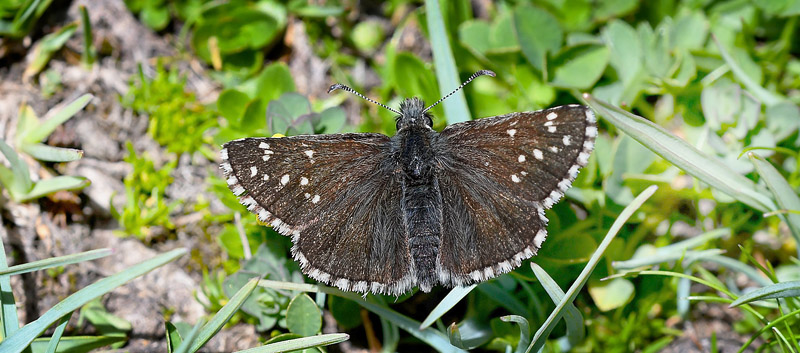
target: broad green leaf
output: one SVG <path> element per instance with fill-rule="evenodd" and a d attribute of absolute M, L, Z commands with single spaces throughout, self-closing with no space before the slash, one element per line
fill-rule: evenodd
<path fill-rule="evenodd" d="M 319 130 L 322 133 L 329 134 L 342 132 L 345 126 L 347 118 L 343 109 L 339 107 L 330 107 L 319 113 L 319 123 L 315 130 Z"/>
<path fill-rule="evenodd" d="M 45 120 L 41 122 L 41 124 L 35 128 L 24 132 L 22 138 L 24 142 L 33 143 L 37 143 L 42 141 L 54 131 L 57 127 L 73 117 L 76 113 L 84 108 L 94 96 L 90 94 L 85 94 L 62 108 L 56 113 Z"/>
<path fill-rule="evenodd" d="M 777 202 L 777 207 L 781 209 L 798 211 L 800 208 L 800 198 L 795 190 L 772 164 L 762 158 L 753 152 L 748 152 L 748 157 L 755 166 L 759 174 L 764 180 Z M 791 213 L 784 215 L 780 215 L 789 227 L 796 242 L 800 244 L 800 214 Z M 800 254 L 800 249 L 797 250 Z"/>
<path fill-rule="evenodd" d="M 36 183 L 30 191 L 22 196 L 21 201 L 34 199 L 56 192 L 56 191 L 81 189 L 91 184 L 90 181 L 84 177 L 64 176 L 62 175 L 40 181 Z"/>
<path fill-rule="evenodd" d="M 715 158 L 704 154 L 688 143 L 657 125 L 647 120 L 586 94 L 584 98 L 591 107 L 615 126 L 651 150 L 687 173 L 720 190 L 755 209 L 765 212 L 774 208 L 774 202 L 769 198 L 765 196 L 765 190 L 757 186 L 753 181 L 730 169 L 726 164 Z"/>
<path fill-rule="evenodd" d="M 194 342 L 199 335 L 201 330 L 205 323 L 205 319 L 200 319 L 192 328 L 183 340 L 177 329 L 174 332 L 176 337 L 170 339 L 174 344 L 175 342 L 171 340 L 178 339 L 177 344 L 181 345 L 173 352 L 178 353 L 185 353 L 189 352 L 190 347 L 192 347 Z M 169 334 L 171 337 L 172 335 L 170 332 Z"/>
<path fill-rule="evenodd" d="M 25 143 L 20 146 L 22 151 L 40 161 L 55 162 L 68 162 L 80 159 L 83 155 L 83 151 L 78 149 L 55 147 L 38 143 Z"/>
<path fill-rule="evenodd" d="M 393 73 L 399 92 L 402 96 L 407 98 L 414 97 L 420 97 L 428 104 L 435 102 L 439 96 L 437 89 L 436 79 L 430 69 L 426 66 L 424 62 L 412 54 L 403 52 L 404 53 L 398 53 L 395 59 Z"/>
<path fill-rule="evenodd" d="M 749 292 L 741 296 L 730 304 L 730 307 L 735 307 L 755 301 L 760 300 L 781 298 L 794 297 L 800 297 L 800 281 L 787 282 L 775 283 Z"/>
<path fill-rule="evenodd" d="M 702 13 L 698 11 L 683 14 L 674 21 L 670 35 L 671 43 L 670 47 L 674 50 L 691 50 L 700 49 L 705 45 L 707 38 L 710 25 Z"/>
<path fill-rule="evenodd" d="M 625 85 L 628 85 L 635 81 L 640 74 L 643 62 L 643 51 L 639 36 L 635 30 L 628 24 L 620 20 L 613 20 L 603 29 L 603 37 L 610 51 L 610 65 L 614 68 Z"/>
<path fill-rule="evenodd" d="M 489 39 L 490 49 L 487 54 L 502 54 L 515 52 L 520 50 L 519 44 L 516 38 L 513 20 L 513 14 L 510 10 L 506 12 L 502 12 L 494 19 L 489 30 Z"/>
<path fill-rule="evenodd" d="M 285 63 L 279 62 L 275 62 L 264 68 L 262 71 L 252 82 L 255 88 L 253 92 L 245 90 L 252 98 L 259 98 L 264 102 L 269 102 L 280 97 L 282 94 L 295 91 L 296 89 L 294 80 L 288 67 Z"/>
<path fill-rule="evenodd" d="M 268 343 L 263 346 L 240 351 L 237 352 L 241 353 L 271 353 L 292 352 L 310 348 L 330 345 L 343 342 L 349 339 L 349 335 L 344 333 L 335 333 L 331 334 L 325 334 L 308 337 L 298 338 L 272 343 Z"/>
<path fill-rule="evenodd" d="M 157 31 L 164 29 L 169 23 L 170 19 L 168 6 L 162 3 L 158 4 L 150 3 L 143 8 L 139 15 L 141 21 L 150 28 Z"/>
<path fill-rule="evenodd" d="M 647 188 L 641 193 L 627 206 L 623 210 L 614 222 L 598 248 L 573 284 L 565 294 L 564 298 L 559 303 L 547 319 L 537 331 L 533 339 L 526 352 L 539 352 L 544 345 L 547 338 L 554 328 L 560 318 L 564 313 L 566 306 L 574 301 L 582 287 L 583 287 L 596 266 L 599 262 L 605 251 L 622 227 L 633 214 L 649 197 L 653 195 L 658 188 L 654 185 Z"/>
<path fill-rule="evenodd" d="M 450 290 L 450 291 L 428 315 L 419 328 L 424 329 L 430 326 L 443 315 L 451 309 L 472 291 L 477 285 L 473 285 L 463 287 L 456 287 Z"/>
<path fill-rule="evenodd" d="M 605 312 L 624 306 L 633 295 L 634 293 L 634 286 L 630 280 L 622 278 L 616 278 L 604 283 L 590 283 L 588 289 L 589 293 L 599 310 Z"/>
<path fill-rule="evenodd" d="M 290 301 L 286 314 L 286 321 L 287 329 L 291 332 L 303 336 L 311 336 L 320 332 L 322 325 L 322 314 L 319 308 L 311 298 L 304 293 L 299 293 Z"/>
<path fill-rule="evenodd" d="M 352 329 L 361 325 L 362 323 L 362 319 L 360 313 L 362 309 L 358 304 L 346 299 L 344 299 L 334 295 L 329 295 L 328 300 L 327 309 L 336 320 L 338 327 L 344 330 Z"/>
<path fill-rule="evenodd" d="M 7 352 L 22 352 L 34 339 L 42 334 L 45 330 L 62 317 L 91 301 L 130 281 L 170 262 L 186 253 L 186 249 L 179 248 L 151 258 L 118 273 L 100 280 L 74 293 L 55 305 L 37 319 L 29 323 L 7 338 L 0 343 L 0 351 Z"/>
<path fill-rule="evenodd" d="M 241 126 L 242 120 L 248 103 L 251 99 L 244 93 L 235 89 L 225 89 L 219 96 L 217 103 L 217 108 L 222 116 L 227 120 L 230 126 L 237 128 Z"/>
<path fill-rule="evenodd" d="M 470 20 L 462 23 L 459 27 L 459 40 L 461 44 L 475 54 L 482 56 L 486 55 L 487 51 L 491 48 L 489 36 L 490 30 L 490 25 L 484 21 L 480 20 Z"/>
<path fill-rule="evenodd" d="M 549 13 L 536 7 L 529 5 L 521 5 L 514 9 L 513 14 L 515 34 L 522 52 L 527 60 L 537 69 L 543 73 L 547 71 L 547 56 L 558 51 L 563 40 L 563 32 L 557 20 Z"/>
<path fill-rule="evenodd" d="M 567 339 L 571 346 L 576 346 L 582 342 L 585 337 L 585 328 L 583 316 L 573 303 L 568 303 L 565 307 L 561 315 L 564 319 L 567 330 Z M 535 263 L 531 262 L 531 267 L 535 275 L 553 302 L 557 305 L 563 300 L 565 295 L 563 291 L 560 287 L 545 270 Z"/>
<path fill-rule="evenodd" d="M 783 102 L 767 107 L 765 114 L 766 116 L 765 122 L 767 127 L 774 136 L 776 141 L 780 142 L 792 135 L 800 128 L 800 107 L 797 105 L 790 102 Z"/>
<path fill-rule="evenodd" d="M 230 298 L 230 299 L 210 320 L 201 330 L 198 334 L 198 339 L 191 344 L 190 352 L 196 352 L 201 348 L 227 323 L 256 287 L 258 283 L 258 278 L 253 278 Z"/>
<path fill-rule="evenodd" d="M 609 62 L 609 52 L 608 47 L 589 44 L 584 45 L 577 45 L 563 48 L 561 52 L 550 61 L 549 67 L 554 73 L 550 75 L 552 79 L 550 83 L 554 86 L 563 88 L 586 89 L 590 88 L 598 81 Z"/>
<path fill-rule="evenodd" d="M 439 91 L 439 96 L 443 97 L 458 87 L 462 82 L 459 75 L 441 12 L 440 5 L 438 0 L 425 0 L 426 20 L 430 35 L 430 39 Z M 460 90 L 441 103 L 444 106 L 445 118 L 448 124 L 467 121 L 472 119 L 463 91 Z M 440 97 L 436 97 L 431 103 Z M 431 84 L 430 88 L 434 88 Z"/>
<path fill-rule="evenodd" d="M 64 266 L 76 263 L 93 260 L 111 255 L 113 250 L 109 249 L 96 249 L 80 253 L 45 259 L 36 261 L 13 266 L 0 270 L 0 276 L 5 275 L 16 275 L 55 267 Z"/>

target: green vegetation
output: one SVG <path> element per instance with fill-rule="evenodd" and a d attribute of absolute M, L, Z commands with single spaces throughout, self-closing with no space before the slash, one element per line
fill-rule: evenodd
<path fill-rule="evenodd" d="M 648 1 L 505 1 L 495 2 L 395 0 L 367 10 L 345 2 L 268 1 L 126 0 L 126 5 L 147 26 L 187 44 L 175 58 L 160 59 L 151 78 L 140 68 L 121 104 L 148 119 L 148 135 L 166 151 L 163 166 L 127 144 L 131 172 L 124 180 L 127 203 L 121 212 L 111 207 L 123 233 L 152 244 L 165 240 L 153 236 L 155 227 L 171 232 L 180 230 L 178 206 L 203 216 L 196 226 L 221 249 L 220 259 L 191 259 L 204 273 L 196 296 L 210 316 L 197 324 L 165 321 L 169 351 L 197 351 L 226 325 L 253 324 L 265 345 L 252 351 L 267 352 L 303 349 L 324 353 L 322 346 L 353 338 L 352 345 L 385 351 L 422 351 L 459 352 L 470 349 L 505 352 L 615 351 L 656 352 L 688 338 L 684 321 L 708 326 L 722 322 L 729 329 L 696 338 L 716 350 L 717 339 L 737 342 L 743 350 L 757 346 L 760 351 L 800 352 L 800 37 L 800 1 L 692 0 Z M 321 59 L 329 70 L 326 84 L 340 82 L 394 108 L 402 97 L 418 96 L 430 104 L 479 69 L 493 70 L 497 78 L 482 77 L 432 110 L 435 129 L 470 119 L 574 103 L 588 104 L 598 115 L 600 132 L 592 156 L 564 200 L 547 212 L 549 237 L 535 258 L 511 273 L 474 286 L 394 297 L 348 293 L 308 281 L 290 255 L 291 243 L 242 207 L 212 166 L 205 193 L 194 201 L 169 199 L 165 193 L 182 155 L 198 165 L 216 165 L 219 144 L 242 137 L 359 131 L 394 134 L 393 113 L 342 92 L 318 97 L 286 62 L 291 62 L 291 30 L 302 24 L 312 51 L 303 60 Z M 0 146 L 11 167 L 0 165 L 0 180 L 14 202 L 30 201 L 55 190 L 83 187 L 87 182 L 64 175 L 33 182 L 17 151 L 43 161 L 60 162 L 78 159 L 81 154 L 41 144 L 49 134 L 89 101 L 82 97 L 50 119 L 40 123 L 27 106 L 21 107 L 16 140 Z M 70 314 L 112 288 L 76 292 L 39 319 L 16 331 L 13 303 L 3 302 L 3 338 L 0 348 L 45 344 L 41 335 L 50 324 L 60 323 L 52 337 L 58 342 Z M 0 8 L 0 32 L 16 39 L 25 36 L 50 2 L 30 0 Z M 175 61 L 198 57 L 220 88 L 216 102 L 199 102 Z M 39 39 L 31 71 L 49 91 L 47 64 L 79 26 L 71 23 Z M 91 304 L 83 308 L 91 322 L 116 328 L 90 339 L 85 347 L 125 342 L 125 324 Z M 82 61 L 87 67 L 100 60 L 85 32 Z M 324 310 L 336 320 L 338 334 L 322 334 Z M 179 250 L 141 264 L 155 267 L 180 255 Z M 147 270 L 139 265 L 98 283 L 123 275 L 125 281 Z M 736 319 L 726 323 L 706 310 L 715 307 Z M 349 118 L 340 106 L 346 100 L 362 114 Z M 0 271 L 0 289 L 8 291 L 10 272 Z M 364 70 L 379 80 L 377 86 L 364 78 Z M 65 177 L 78 184 L 52 184 Z"/>

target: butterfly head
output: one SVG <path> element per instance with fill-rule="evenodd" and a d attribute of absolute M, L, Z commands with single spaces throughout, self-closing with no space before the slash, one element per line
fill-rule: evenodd
<path fill-rule="evenodd" d="M 400 104 L 399 114 L 396 118 L 396 127 L 398 131 L 409 127 L 416 126 L 432 128 L 433 123 L 431 114 L 426 109 L 423 101 L 418 98 L 414 97 L 403 100 Z"/>

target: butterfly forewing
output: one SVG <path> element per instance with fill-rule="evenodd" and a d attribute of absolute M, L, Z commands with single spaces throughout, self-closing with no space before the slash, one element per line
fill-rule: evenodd
<path fill-rule="evenodd" d="M 395 172 L 395 163 L 388 144 L 389 137 L 379 134 L 337 134 L 301 136 L 282 138 L 248 138 L 230 142 L 222 147 L 222 166 L 230 188 L 248 209 L 258 215 L 260 220 L 270 224 L 282 234 L 291 236 L 294 243 L 293 254 L 307 275 L 322 282 L 332 284 L 344 290 L 398 294 L 407 291 L 413 284 L 406 238 L 403 233 L 402 213 L 400 209 L 399 179 Z"/>
<path fill-rule="evenodd" d="M 441 168 L 439 184 L 443 200 L 443 218 L 441 248 L 454 251 L 440 254 L 440 279 L 444 284 L 457 285 L 484 280 L 509 271 L 537 252 L 546 236 L 544 210 L 549 208 L 562 197 L 577 175 L 579 168 L 587 163 L 597 132 L 593 113 L 585 106 L 571 105 L 533 112 L 516 113 L 451 125 L 444 129 L 440 135 L 442 149 L 448 151 L 440 160 Z"/>

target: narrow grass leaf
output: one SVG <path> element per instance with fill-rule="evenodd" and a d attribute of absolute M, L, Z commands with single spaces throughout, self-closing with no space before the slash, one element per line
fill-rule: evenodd
<path fill-rule="evenodd" d="M 26 194 L 22 196 L 22 200 L 29 200 L 34 199 L 62 190 L 70 190 L 81 189 L 91 184 L 90 181 L 83 177 L 79 177 L 63 175 L 47 179 L 37 182 L 31 190 Z"/>
<path fill-rule="evenodd" d="M 800 281 L 790 281 L 788 282 L 784 282 L 772 284 L 749 292 L 741 296 L 732 303 L 731 303 L 730 307 L 735 307 L 758 300 L 792 297 L 800 297 Z"/>
<path fill-rule="evenodd" d="M 753 80 L 747 74 L 728 52 L 719 41 L 715 35 L 712 35 L 712 38 L 719 50 L 721 55 L 730 69 L 738 80 L 752 93 L 762 102 L 768 107 L 787 100 L 783 97 L 782 97 L 775 93 L 769 91 L 764 88 L 758 83 Z"/>
<path fill-rule="evenodd" d="M 168 321 L 165 321 L 165 331 L 167 350 L 168 353 L 173 353 L 176 351 L 176 347 L 182 347 L 181 345 L 182 339 L 180 333 L 175 325 Z M 188 347 L 189 344 L 185 345 Z"/>
<path fill-rule="evenodd" d="M 712 255 L 704 259 L 705 261 L 714 262 L 736 272 L 744 274 L 749 278 L 762 286 L 766 286 L 773 283 L 752 267 L 735 259 L 729 257 L 716 255 Z"/>
<path fill-rule="evenodd" d="M 527 315 L 529 312 L 527 306 L 520 300 L 494 282 L 483 282 L 476 288 L 480 291 L 506 309 L 511 313 L 516 314 L 523 314 Z"/>
<path fill-rule="evenodd" d="M 72 316 L 72 312 L 68 313 L 68 314 L 61 318 L 59 325 L 58 325 L 50 338 L 46 352 L 47 353 L 52 353 L 56 352 L 57 348 L 62 336 L 71 316 Z"/>
<path fill-rule="evenodd" d="M 429 32 L 434 63 L 436 74 L 441 96 L 443 97 L 461 84 L 460 80 L 442 15 L 439 0 L 425 0 L 426 14 L 426 18 Z M 471 116 L 466 101 L 463 90 L 460 90 L 442 102 L 444 108 L 446 121 L 449 124 L 471 120 Z"/>
<path fill-rule="evenodd" d="M 57 352 L 92 352 L 102 347 L 106 347 L 110 345 L 124 342 L 129 339 L 124 335 L 103 335 L 101 336 L 62 336 L 59 342 Z M 29 352 L 44 352 L 50 345 L 50 337 L 42 337 L 36 339 L 31 343 Z"/>
<path fill-rule="evenodd" d="M 661 263 L 677 261 L 683 259 L 682 263 L 685 265 L 691 264 L 695 261 L 704 259 L 708 256 L 724 254 L 724 251 L 719 249 L 708 249 L 710 250 L 680 252 L 676 251 L 668 253 L 657 252 L 654 254 L 650 254 L 645 257 L 622 261 L 615 261 L 611 264 L 613 268 L 619 270 L 629 270 L 644 266 L 649 266 L 656 265 Z"/>
<path fill-rule="evenodd" d="M 60 125 L 74 116 L 76 113 L 84 108 L 94 96 L 90 94 L 84 94 L 66 106 L 50 117 L 45 120 L 35 129 L 25 131 L 22 137 L 24 142 L 33 143 L 37 143 L 42 141 L 48 136 Z"/>
<path fill-rule="evenodd" d="M 740 348 L 738 352 L 740 353 L 746 351 L 749 346 L 759 337 L 765 332 L 772 329 L 775 326 L 782 323 L 787 320 L 794 319 L 796 315 L 800 315 L 800 309 L 787 313 L 771 321 L 762 327 L 747 340 Z"/>
<path fill-rule="evenodd" d="M 16 307 L 16 303 L 10 282 L 10 275 L 0 275 L 0 309 L 2 313 L 0 330 L 1 329 L 0 335 L 3 340 L 15 333 L 19 328 L 19 322 Z M 7 270 L 7 260 L 3 242 L 0 240 L 0 270 Z M 0 216 L 0 238 L 7 239 L 7 231 Z"/>
<path fill-rule="evenodd" d="M 38 143 L 25 143 L 20 146 L 22 151 L 40 161 L 55 162 L 68 162 L 80 159 L 83 155 L 83 151 L 78 149 L 54 147 Z"/>
<path fill-rule="evenodd" d="M 111 249 L 103 248 L 105 249 L 97 249 L 75 254 L 68 255 L 40 260 L 13 266 L 0 270 L 0 276 L 5 275 L 15 275 L 61 266 L 92 260 L 108 256 L 113 253 Z"/>
<path fill-rule="evenodd" d="M 193 327 L 185 339 L 181 339 L 180 334 L 175 330 L 174 330 L 176 338 L 173 338 L 172 342 L 179 345 L 175 353 L 187 353 L 192 345 L 199 335 L 201 330 L 205 323 L 205 319 L 201 318 Z M 170 336 L 174 336 L 171 333 Z M 177 339 L 177 342 L 174 340 Z"/>
<path fill-rule="evenodd" d="M 170 262 L 186 253 L 186 249 L 180 248 L 156 256 L 148 260 L 144 261 L 118 273 L 100 280 L 74 293 L 55 305 L 40 317 L 26 325 L 14 334 L 8 337 L 0 343 L 0 352 L 21 352 L 37 337 L 43 333 L 47 328 L 68 313 L 78 309 L 87 303 L 134 279 Z"/>
<path fill-rule="evenodd" d="M 561 315 L 565 320 L 567 331 L 567 338 L 570 345 L 574 347 L 580 344 L 585 337 L 585 329 L 583 317 L 580 311 L 570 302 L 564 307 L 565 309 Z M 557 305 L 563 300 L 565 295 L 563 291 L 553 279 L 549 275 L 545 270 L 535 263 L 531 262 L 531 267 L 533 270 L 534 274 L 541 283 L 553 302 Z"/>
<path fill-rule="evenodd" d="M 236 312 L 249 296 L 256 287 L 258 283 L 258 278 L 254 278 L 249 281 L 233 295 L 230 299 L 211 319 L 201 330 L 196 341 L 192 342 L 189 352 L 196 352 L 206 344 L 229 320 Z"/>
<path fill-rule="evenodd" d="M 520 329 L 520 340 L 515 351 L 517 353 L 523 353 L 527 347 L 530 343 L 530 329 L 528 321 L 524 317 L 517 315 L 507 315 L 499 318 L 505 322 L 514 322 L 518 324 Z"/>
<path fill-rule="evenodd" d="M 457 304 L 473 290 L 477 285 L 474 284 L 466 287 L 456 287 L 452 289 L 428 315 L 419 328 L 421 330 L 427 328 Z"/>
<path fill-rule="evenodd" d="M 594 97 L 588 94 L 584 94 L 584 98 L 591 107 L 615 126 L 654 152 L 694 177 L 754 208 L 764 212 L 774 209 L 774 203 L 769 197 L 765 196 L 765 191 L 751 180 L 733 170 L 720 160 L 706 155 L 685 141 L 652 122 Z"/>
<path fill-rule="evenodd" d="M 67 41 L 74 33 L 78 27 L 77 22 L 63 27 L 58 31 L 45 36 L 36 43 L 29 57 L 32 58 L 23 73 L 23 78 L 27 78 L 35 75 L 42 71 L 55 53 L 61 49 Z"/>
<path fill-rule="evenodd" d="M 27 164 L 19 158 L 19 155 L 2 139 L 0 139 L 0 150 L 9 162 L 13 175 L 9 181 L 6 177 L 3 181 L 11 194 L 12 198 L 29 192 L 33 186 L 30 176 Z"/>
<path fill-rule="evenodd" d="M 800 210 L 800 198 L 792 187 L 773 165 L 756 154 L 752 152 L 748 152 L 748 157 L 756 168 L 759 174 L 764 180 L 777 202 L 778 208 L 789 210 Z M 791 213 L 779 215 L 786 223 L 791 231 L 796 243 L 800 245 L 800 215 Z"/>
<path fill-rule="evenodd" d="M 349 339 L 349 335 L 344 333 L 334 333 L 294 339 L 268 344 L 264 346 L 238 351 L 240 353 L 274 353 L 296 351 L 310 348 L 330 345 L 340 343 Z"/>
<path fill-rule="evenodd" d="M 356 294 L 336 291 L 338 293 L 331 293 L 354 301 L 366 309 L 396 325 L 418 339 L 429 345 L 436 350 L 440 352 L 463 352 L 465 351 L 452 345 L 446 335 L 429 327 L 423 330 L 419 329 L 420 323 L 387 307 L 370 302 L 363 299 Z"/>
<path fill-rule="evenodd" d="M 654 185 L 649 187 L 642 192 L 627 206 L 623 210 L 614 222 L 598 248 L 592 255 L 589 261 L 573 284 L 568 290 L 563 298 L 536 333 L 532 342 L 525 353 L 534 352 L 539 352 L 545 344 L 547 338 L 555 327 L 561 315 L 564 315 L 564 311 L 567 305 L 573 302 L 600 260 L 604 252 L 622 227 L 633 214 L 648 198 L 654 194 L 658 187 Z"/>

